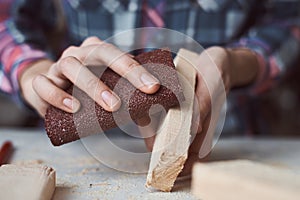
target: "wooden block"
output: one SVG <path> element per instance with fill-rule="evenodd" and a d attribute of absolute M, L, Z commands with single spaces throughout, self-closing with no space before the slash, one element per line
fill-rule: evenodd
<path fill-rule="evenodd" d="M 23 166 L 8 164 L 10 165 L 4 165 L 0 167 L 0 199 L 19 200 L 19 199 L 42 200 L 49 200 L 51 199 L 55 189 L 55 172 L 52 168 L 45 166 L 38 165 L 30 166 Z"/>
<path fill-rule="evenodd" d="M 181 49 L 178 53 L 175 62 L 176 68 L 179 74 L 179 79 L 183 88 L 185 100 L 181 105 L 181 107 L 171 108 L 166 115 L 162 123 L 158 129 L 153 149 L 146 183 L 146 187 L 163 191 L 171 191 L 171 190 L 178 175 L 182 170 L 188 155 L 188 149 L 190 145 L 191 131 L 191 126 L 193 107 L 194 95 L 194 91 L 196 79 L 196 72 L 192 65 L 195 61 L 198 55 L 189 51 Z"/>
<path fill-rule="evenodd" d="M 208 200 L 220 200 L 218 199 L 227 200 L 237 199 L 250 200 L 284 200 L 282 199 L 295 200 L 300 198 L 300 174 L 286 168 L 280 168 L 246 160 L 236 160 L 234 161 L 227 161 L 208 163 L 198 163 L 194 165 L 192 175 L 192 192 L 197 198 Z"/>

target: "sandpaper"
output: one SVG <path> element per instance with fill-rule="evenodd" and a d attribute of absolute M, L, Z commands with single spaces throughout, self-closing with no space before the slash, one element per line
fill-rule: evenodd
<path fill-rule="evenodd" d="M 124 125 L 132 120 L 134 122 L 138 119 L 148 114 L 151 107 L 158 104 L 162 106 L 166 111 L 170 108 L 179 104 L 179 102 L 184 101 L 184 97 L 182 89 L 179 82 L 177 73 L 175 69 L 171 52 L 167 49 L 159 49 L 149 52 L 142 53 L 134 57 L 135 59 L 161 82 L 160 90 L 153 94 L 146 94 L 137 89 L 125 79 L 121 77 L 116 73 L 108 68 L 101 74 L 100 79 L 120 97 L 122 102 L 121 108 L 114 113 L 106 111 L 82 91 L 75 87 L 70 87 L 67 92 L 74 95 L 81 103 L 81 107 L 79 111 L 74 114 L 63 111 L 55 107 L 51 106 L 48 108 L 45 117 L 45 129 L 53 145 L 57 146 L 77 140 L 80 138 L 99 133 L 112 128 L 122 125 Z"/>

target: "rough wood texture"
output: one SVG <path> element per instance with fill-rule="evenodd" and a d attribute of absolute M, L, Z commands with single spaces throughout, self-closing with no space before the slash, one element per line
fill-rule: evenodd
<path fill-rule="evenodd" d="M 171 190 L 178 175 L 182 170 L 188 155 L 188 150 L 190 143 L 190 137 L 193 106 L 194 96 L 194 91 L 196 79 L 196 71 L 192 65 L 195 61 L 198 55 L 192 52 L 182 49 L 178 53 L 175 62 L 176 68 L 179 74 L 179 79 L 182 86 L 185 98 L 185 101 L 181 103 L 180 107 L 172 108 L 169 110 L 164 120 L 158 129 L 152 154 L 147 178 L 146 187 L 155 189 L 167 192 Z"/>
<path fill-rule="evenodd" d="M 260 163 L 246 160 L 237 160 L 233 161 L 227 161 L 208 163 L 198 163 L 194 165 L 192 176 L 192 193 L 198 198 L 208 200 L 220 200 L 218 199 L 227 200 L 237 199 L 250 200 L 268 200 L 266 199 L 279 200 L 285 199 L 294 200 L 299 199 L 300 193 L 300 174 L 286 168 L 281 168 L 269 165 L 261 164 Z"/>
<path fill-rule="evenodd" d="M 0 199 L 19 200 L 19 199 L 42 200 L 49 200 L 51 199 L 55 189 L 55 172 L 52 168 L 40 165 L 28 166 L 14 165 L 10 164 L 8 165 L 4 165 L 0 167 Z"/>

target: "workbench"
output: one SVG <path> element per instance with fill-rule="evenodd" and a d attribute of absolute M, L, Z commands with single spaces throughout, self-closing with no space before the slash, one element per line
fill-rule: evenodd
<path fill-rule="evenodd" d="M 56 179 L 57 177 L 56 189 L 54 195 L 53 200 L 100 199 L 168 199 L 176 200 L 179 199 L 196 199 L 190 193 L 190 181 L 181 181 L 176 184 L 173 192 L 169 193 L 147 191 L 144 186 L 146 178 L 146 173 L 126 173 L 112 169 L 99 162 L 87 149 L 81 140 L 58 147 L 52 146 L 44 130 L 40 129 L 16 129 L 0 128 L 0 144 L 7 140 L 13 141 L 15 149 L 13 156 L 9 163 L 42 164 L 53 167 L 57 172 Z M 211 160 L 247 159 L 254 160 L 273 165 L 288 167 L 296 171 L 300 172 L 300 139 L 254 139 L 239 137 L 238 138 L 222 139 L 216 145 L 211 156 Z M 141 152 L 146 151 L 142 140 L 120 136 L 116 136 L 111 139 L 125 147 L 126 145 Z M 142 162 L 139 167 L 136 163 L 131 164 L 132 168 L 137 167 L 147 168 L 149 158 L 145 156 L 146 162 Z"/>

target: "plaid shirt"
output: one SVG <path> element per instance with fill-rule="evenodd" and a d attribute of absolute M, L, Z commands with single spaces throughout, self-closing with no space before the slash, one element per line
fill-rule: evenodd
<path fill-rule="evenodd" d="M 42 0 L 0 0 L 0 17 L 1 21 L 0 26 L 0 87 L 2 91 L 18 97 L 19 87 L 17 79 L 20 71 L 36 60 L 48 57 L 56 58 L 61 52 L 63 48 L 71 44 L 79 45 L 86 37 L 93 35 L 102 39 L 106 39 L 122 31 L 143 26 L 142 19 L 142 0 L 136 0 Z M 231 47 L 248 47 L 257 53 L 260 59 L 260 71 L 257 81 L 249 91 L 249 94 L 255 94 L 269 88 L 280 78 L 295 61 L 300 51 L 300 0 L 184 0 L 166 0 L 166 4 L 163 14 L 164 23 L 166 28 L 181 32 L 193 38 L 205 47 L 216 45 Z M 51 34 L 63 30 L 64 34 L 62 46 L 54 51 L 51 45 Z M 149 5 L 154 4 L 158 0 L 148 0 Z M 62 22 L 62 17 L 66 19 L 63 27 Z M 131 40 L 128 45 L 135 41 Z"/>

